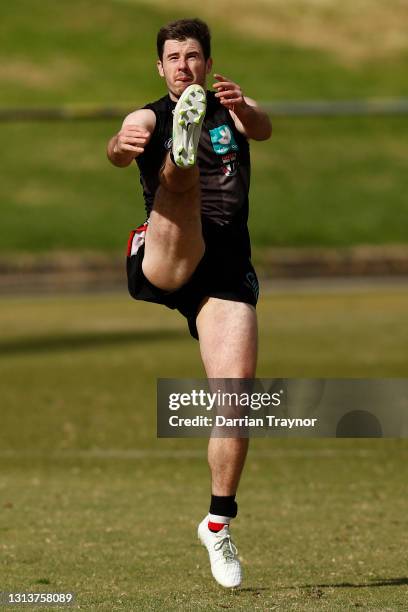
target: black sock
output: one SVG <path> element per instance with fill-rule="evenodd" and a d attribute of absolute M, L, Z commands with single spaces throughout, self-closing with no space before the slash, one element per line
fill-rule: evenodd
<path fill-rule="evenodd" d="M 224 516 L 234 518 L 237 516 L 238 507 L 235 499 L 235 495 L 229 496 L 218 496 L 212 495 L 209 513 L 213 515 Z"/>

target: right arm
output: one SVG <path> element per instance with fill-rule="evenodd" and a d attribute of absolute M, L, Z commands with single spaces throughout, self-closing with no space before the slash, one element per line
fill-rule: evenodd
<path fill-rule="evenodd" d="M 125 167 L 130 165 L 134 158 L 142 154 L 153 133 L 156 126 L 156 117 L 154 112 L 149 109 L 142 109 L 133 112 L 128 115 L 123 122 L 121 130 L 115 135 L 110 140 L 107 147 L 107 155 L 112 164 L 118 167 Z"/>

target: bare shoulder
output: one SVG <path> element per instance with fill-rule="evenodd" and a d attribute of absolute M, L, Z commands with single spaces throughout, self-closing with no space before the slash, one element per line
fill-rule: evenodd
<path fill-rule="evenodd" d="M 137 125 L 143 127 L 150 132 L 154 131 L 156 124 L 156 116 L 154 112 L 150 109 L 140 109 L 130 113 L 130 114 L 126 116 L 123 122 L 123 126 L 132 125 Z"/>

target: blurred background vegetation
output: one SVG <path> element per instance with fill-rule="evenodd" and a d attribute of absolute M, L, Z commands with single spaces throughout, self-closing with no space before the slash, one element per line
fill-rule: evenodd
<path fill-rule="evenodd" d="M 208 19 L 213 33 L 214 69 L 238 81 L 247 94 L 262 102 L 281 100 L 387 98 L 408 96 L 407 66 L 408 37 L 404 22 L 404 2 L 398 0 L 362 2 L 323 0 L 255 0 L 250 3 L 209 0 L 196 9 L 191 3 L 175 0 L 170 5 L 162 0 L 57 0 L 18 0 L 0 7 L 1 54 L 0 71 L 0 107 L 125 104 L 131 110 L 166 93 L 155 67 L 155 35 L 160 26 L 168 20 L 187 15 Z M 274 118 L 274 137 L 267 143 L 253 143 L 252 199 L 250 225 L 255 246 L 345 246 L 361 244 L 399 244 L 408 242 L 402 217 L 407 214 L 407 194 L 408 125 L 407 116 Z M 120 128 L 120 120 L 2 122 L 2 180 L 0 186 L 2 213 L 1 253 L 91 250 L 123 253 L 129 230 L 145 218 L 136 166 L 121 171 L 109 165 L 105 153 L 106 140 Z"/>

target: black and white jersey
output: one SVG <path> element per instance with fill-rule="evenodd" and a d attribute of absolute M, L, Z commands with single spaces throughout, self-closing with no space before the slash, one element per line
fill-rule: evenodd
<path fill-rule="evenodd" d="M 248 206 L 248 198 L 250 182 L 250 157 L 248 140 L 237 130 L 228 110 L 220 104 L 214 93 L 208 91 L 206 115 L 203 124 L 198 151 L 198 163 L 200 175 L 203 225 L 230 226 L 247 234 Z M 155 193 L 159 185 L 158 175 L 166 155 L 172 146 L 172 135 L 173 113 L 176 103 L 167 95 L 161 99 L 146 105 L 144 108 L 153 110 L 156 116 L 156 128 L 143 154 L 136 159 L 140 172 L 140 176 L 147 215 L 151 212 Z"/>

